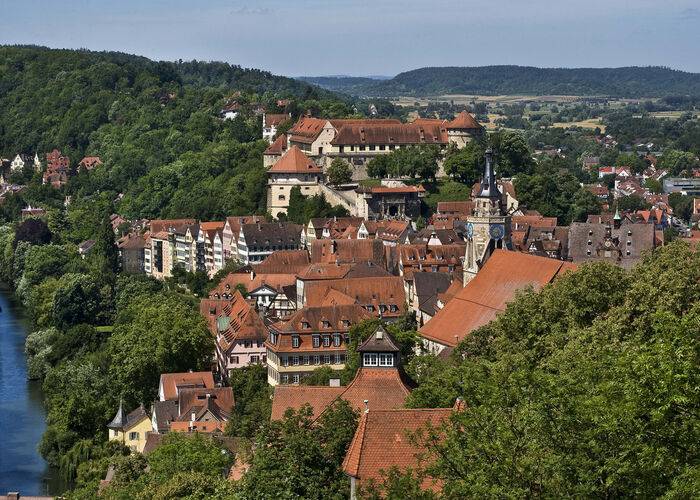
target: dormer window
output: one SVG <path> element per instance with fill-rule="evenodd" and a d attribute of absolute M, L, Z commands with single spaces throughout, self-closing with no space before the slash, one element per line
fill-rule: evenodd
<path fill-rule="evenodd" d="M 324 335 L 323 338 L 323 347 L 330 347 L 330 336 L 326 335 Z"/>
<path fill-rule="evenodd" d="M 340 347 L 341 345 L 341 337 L 339 334 L 335 334 L 337 335 L 334 335 L 334 347 Z"/>
<path fill-rule="evenodd" d="M 370 304 L 369 303 L 366 307 L 366 310 L 369 312 L 374 312 L 374 306 Z"/>
<path fill-rule="evenodd" d="M 226 284 L 225 287 L 226 291 L 230 290 L 231 286 L 230 288 L 230 284 Z"/>
<path fill-rule="evenodd" d="M 300 337 L 297 335 L 293 335 L 292 338 L 292 347 L 295 348 L 299 348 L 300 344 Z"/>
<path fill-rule="evenodd" d="M 323 322 L 322 320 L 322 327 L 325 328 L 330 328 L 330 322 L 324 320 Z"/>
<path fill-rule="evenodd" d="M 314 335 L 312 339 L 314 349 L 320 347 L 320 336 L 316 335 Z"/>
<path fill-rule="evenodd" d="M 302 321 L 301 324 L 301 328 L 304 329 L 309 329 L 310 327 L 309 323 L 305 321 Z"/>
<path fill-rule="evenodd" d="M 390 304 L 390 312 L 392 312 L 392 313 L 397 311 L 397 305 L 395 304 Z"/>
<path fill-rule="evenodd" d="M 349 326 L 349 321 L 347 320 L 342 320 L 342 324 L 341 322 L 343 328 L 348 328 Z"/>
<path fill-rule="evenodd" d="M 591 230 L 590 229 L 588 233 L 590 237 L 591 236 L 593 235 L 593 231 Z"/>

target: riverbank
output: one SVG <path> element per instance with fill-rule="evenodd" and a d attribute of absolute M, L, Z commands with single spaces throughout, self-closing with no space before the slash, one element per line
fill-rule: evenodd
<path fill-rule="evenodd" d="M 57 495 L 66 490 L 66 484 L 61 479 L 57 470 L 49 467 L 36 449 L 46 426 L 41 381 L 28 381 L 26 359 L 24 351 L 25 339 L 30 330 L 30 325 L 23 306 L 19 303 L 10 287 L 0 282 L 0 440 L 2 450 L 0 454 L 0 495 L 4 495 L 9 491 L 19 491 L 21 495 Z"/>

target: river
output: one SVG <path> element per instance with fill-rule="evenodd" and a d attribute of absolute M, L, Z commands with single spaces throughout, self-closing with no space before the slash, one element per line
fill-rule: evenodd
<path fill-rule="evenodd" d="M 0 497 L 11 491 L 19 491 L 21 495 L 57 495 L 66 489 L 56 469 L 49 468 L 37 450 L 41 435 L 46 426 L 41 385 L 40 381 L 28 381 L 26 373 L 26 360 L 24 350 L 24 344 L 30 325 L 23 308 L 6 285 L 0 282 L 0 482 Z"/>

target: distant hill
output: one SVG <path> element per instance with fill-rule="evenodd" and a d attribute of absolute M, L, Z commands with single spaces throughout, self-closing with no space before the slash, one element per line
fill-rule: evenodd
<path fill-rule="evenodd" d="M 337 75 L 331 76 L 307 77 L 297 77 L 298 80 L 332 91 L 358 96 L 366 93 L 366 89 L 379 81 L 386 81 L 391 79 L 391 77 L 356 77 Z"/>
<path fill-rule="evenodd" d="M 360 96 L 386 97 L 405 96 L 423 97 L 450 94 L 498 95 L 505 94 L 548 95 L 599 95 L 630 98 L 659 97 L 670 95 L 700 95 L 700 75 L 662 67 L 580 68 L 542 68 L 504 65 L 500 66 L 466 67 L 427 67 L 401 73 L 391 79 L 382 81 L 369 78 L 349 78 L 307 77 L 302 80 L 325 88 Z"/>

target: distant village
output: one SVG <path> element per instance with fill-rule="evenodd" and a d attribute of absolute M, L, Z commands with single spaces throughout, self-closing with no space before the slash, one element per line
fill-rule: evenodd
<path fill-rule="evenodd" d="M 695 196 L 692 221 L 700 221 L 700 177 L 667 178 L 665 171 L 655 169 L 655 157 L 648 157 L 652 166 L 637 177 L 627 167 L 600 167 L 598 157 L 582 158 L 584 169 L 598 169 L 599 177 L 616 176 L 612 191 L 602 181 L 586 187 L 602 201 L 604 212 L 566 226 L 520 204 L 511 179 L 496 179 L 497 167 L 487 150 L 484 172 L 468 200 L 440 202 L 423 228 L 416 224 L 426 190 L 398 179 L 383 179 L 380 185 L 364 185 L 367 163 L 375 157 L 409 145 L 434 144 L 444 150 L 451 141 L 460 147 L 482 138 L 485 129 L 465 110 L 453 120 L 419 119 L 409 124 L 387 119 L 326 120 L 304 115 L 287 133 L 277 136 L 277 127 L 290 116 L 266 114 L 256 109 L 263 117 L 262 137 L 271 142 L 263 156 L 268 175 L 267 210 L 274 217 L 287 213 L 292 188 L 299 187 L 303 195 L 323 194 L 331 204 L 346 207 L 351 217 L 313 218 L 305 225 L 270 221 L 263 214 L 229 217 L 222 221 L 174 220 L 129 220 L 115 213 L 111 217 L 123 271 L 167 280 L 179 267 L 190 272 L 205 271 L 210 278 L 236 260 L 240 267 L 225 276 L 200 304 L 200 311 L 217 343 L 210 372 L 161 373 L 157 402 L 137 408 L 119 407 L 105 432 L 138 452 L 149 453 L 169 431 L 222 434 L 236 397 L 227 382 L 232 370 L 252 364 L 266 364 L 268 382 L 274 389 L 271 419 L 281 419 L 285 410 L 311 403 L 316 418 L 341 397 L 363 414 L 342 468 L 351 484 L 351 497 L 360 482 L 380 478 L 380 470 L 391 466 L 416 467 L 415 451 L 407 441 L 382 438 L 393 433 L 439 423 L 464 406 L 458 399 L 453 408 L 422 410 L 400 409 L 413 387 L 403 371 L 399 345 L 381 325 L 357 348 L 362 364 L 353 381 L 342 387 L 339 378 L 331 377 L 329 386 L 302 386 L 299 380 L 325 365 L 338 373 L 346 365 L 349 328 L 368 318 L 379 318 L 389 324 L 409 315 L 416 323 L 423 352 L 446 358 L 470 332 L 494 320 L 518 291 L 532 284 L 536 289 L 588 261 L 605 261 L 630 269 L 651 249 L 664 245 L 663 231 L 673 224 L 694 247 L 700 239 L 700 232 L 681 229 L 667 200 L 672 191 Z M 70 159 L 56 149 L 42 157 L 34 152 L 3 161 L 0 194 L 20 191 L 23 187 L 8 183 L 11 173 L 30 167 L 42 173 L 44 183 L 60 188 L 72 174 L 100 167 L 100 158 L 86 157 L 72 167 Z M 333 187 L 323 177 L 334 158 L 343 158 L 352 168 L 352 182 Z M 619 211 L 613 201 L 635 194 L 651 205 L 649 210 Z M 653 194 L 643 186 L 648 179 L 663 180 L 664 194 Z M 241 108 L 235 101 L 221 111 L 221 119 L 234 118 Z M 232 479 L 246 473 L 246 464 L 239 461 L 230 472 Z M 22 215 L 39 215 L 46 212 L 40 207 L 27 207 Z M 87 256 L 94 240 L 81 243 L 80 253 Z"/>

